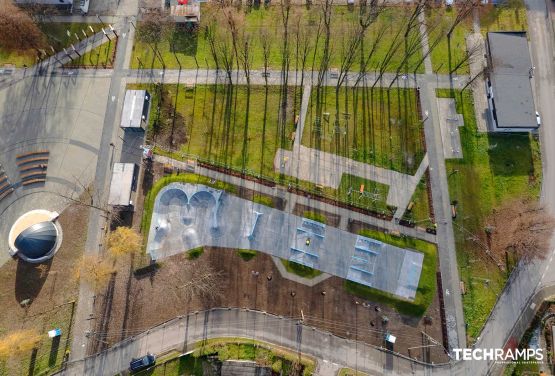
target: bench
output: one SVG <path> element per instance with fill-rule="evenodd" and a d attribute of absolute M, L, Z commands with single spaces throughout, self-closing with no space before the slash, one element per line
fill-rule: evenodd
<path fill-rule="evenodd" d="M 25 186 L 38 183 L 42 183 L 46 182 L 46 179 L 44 178 L 38 178 L 36 179 L 32 179 L 23 181 L 22 184 L 24 186 Z"/>
<path fill-rule="evenodd" d="M 35 169 L 41 169 L 46 170 L 47 168 L 47 164 L 35 164 L 33 165 L 27 166 L 20 168 L 20 172 L 24 172 L 29 171 Z"/>
<path fill-rule="evenodd" d="M 11 187 L 9 189 L 0 194 L 0 200 L 2 200 L 3 199 L 14 191 L 14 189 L 15 188 Z"/>
<path fill-rule="evenodd" d="M 48 150 L 38 150 L 40 151 L 30 152 L 26 153 L 17 155 L 16 158 L 16 159 L 20 159 L 35 155 L 46 154 L 47 154 L 48 156 L 49 152 Z"/>
<path fill-rule="evenodd" d="M 23 174 L 20 176 L 22 180 L 24 180 L 35 176 L 39 177 L 38 176 L 44 177 L 46 176 L 46 172 L 44 171 L 33 171 L 35 172 L 31 172 L 24 174 Z"/>
<path fill-rule="evenodd" d="M 38 157 L 29 159 L 25 159 L 17 161 L 17 165 L 20 166 L 30 163 L 35 162 L 43 162 L 41 161 L 47 162 L 49 158 L 50 157 L 47 156 L 43 157 Z"/>
<path fill-rule="evenodd" d="M 0 185 L 0 192 L 7 187 L 10 186 L 10 183 L 6 181 L 4 183 Z"/>
<path fill-rule="evenodd" d="M 5 174 L 1 174 L 3 175 L 0 177 L 0 183 L 3 183 L 8 180 L 7 176 Z"/>

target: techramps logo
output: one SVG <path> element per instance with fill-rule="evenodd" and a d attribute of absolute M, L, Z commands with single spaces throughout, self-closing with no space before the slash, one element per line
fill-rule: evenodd
<path fill-rule="evenodd" d="M 512 349 L 492 348 L 476 348 L 472 349 L 468 348 L 455 348 L 453 351 L 456 360 L 475 361 L 493 361 L 500 364 L 508 364 L 516 362 L 522 364 L 542 364 L 545 356 L 543 348 L 516 348 Z"/>

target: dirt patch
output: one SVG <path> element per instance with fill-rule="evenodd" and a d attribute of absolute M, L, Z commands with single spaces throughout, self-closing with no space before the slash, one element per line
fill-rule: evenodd
<path fill-rule="evenodd" d="M 177 255 L 163 260 L 160 266 L 135 276 L 126 272 L 118 273 L 111 298 L 109 321 L 101 340 L 113 344 L 128 336 L 141 332 L 161 322 L 189 312 L 217 307 L 247 307 L 289 317 L 299 317 L 302 309 L 307 324 L 347 338 L 358 339 L 377 346 L 384 346 L 384 335 L 387 330 L 397 336 L 395 351 L 423 359 L 422 349 L 409 353 L 408 348 L 423 345 L 424 332 L 438 341 L 442 339 L 439 305 L 437 295 L 428 311 L 429 320 L 403 316 L 386 306 L 365 301 L 347 293 L 343 287 L 343 279 L 332 277 L 312 287 L 296 283 L 281 277 L 271 257 L 261 253 L 248 262 L 241 259 L 234 250 L 207 248 L 197 260 L 187 260 L 186 254 Z M 185 267 L 191 263 L 205 263 L 215 270 L 222 272 L 220 295 L 210 299 L 194 297 L 183 298 L 167 292 L 175 288 L 171 270 L 181 267 Z M 428 359 L 435 362 L 443 362 L 447 360 L 439 347 L 431 347 Z M 260 272 L 254 277 L 252 270 Z M 385 316 L 389 322 L 384 323 Z"/>

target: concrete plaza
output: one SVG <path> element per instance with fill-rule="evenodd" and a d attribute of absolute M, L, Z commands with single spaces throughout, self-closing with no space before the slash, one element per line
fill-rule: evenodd
<path fill-rule="evenodd" d="M 153 259 L 161 259 L 196 247 L 203 246 L 257 250 L 280 258 L 289 260 L 411 300 L 415 297 L 424 258 L 422 253 L 397 247 L 351 233 L 259 204 L 201 185 L 172 183 L 161 190 L 156 198 L 148 241 L 147 250 Z"/>
<path fill-rule="evenodd" d="M 100 139 L 102 132 L 108 97 L 109 78 L 98 78 L 76 79 L 71 77 L 41 76 L 29 76 L 10 86 L 0 90 L 0 151 L 0 164 L 15 191 L 0 201 L 0 242 L 6 245 L 9 229 L 19 216 L 32 209 L 45 209 L 60 212 L 71 202 L 68 198 L 77 199 L 84 189 L 89 187 L 94 178 L 94 171 L 99 157 Z M 17 155 L 38 150 L 49 150 L 47 175 L 45 183 L 22 186 L 16 160 Z M 9 259 L 8 252 L 0 252 L 0 266 Z"/>

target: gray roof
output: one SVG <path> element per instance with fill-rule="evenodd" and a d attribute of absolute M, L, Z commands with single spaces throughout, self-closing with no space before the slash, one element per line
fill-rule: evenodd
<path fill-rule="evenodd" d="M 149 93 L 145 90 L 127 90 L 126 92 L 120 125 L 123 128 L 142 128 L 143 120 L 145 124 L 148 119 L 148 114 L 150 99 Z"/>
<path fill-rule="evenodd" d="M 498 128 L 537 128 L 535 113 L 535 108 L 531 84 L 529 76 L 532 65 L 530 57 L 527 39 L 525 32 L 489 32 L 487 36 L 491 68 L 490 79 L 492 85 Z"/>
<path fill-rule="evenodd" d="M 129 206 L 131 203 L 131 195 L 133 188 L 133 183 L 135 175 L 135 169 L 136 165 L 133 163 L 115 163 L 113 169 L 108 204 L 115 206 Z"/>
<path fill-rule="evenodd" d="M 20 233 L 17 237 L 14 243 L 17 249 L 19 254 L 25 258 L 32 260 L 38 260 L 49 254 L 55 248 L 57 239 L 57 230 L 54 223 L 46 221 L 32 225 Z"/>

